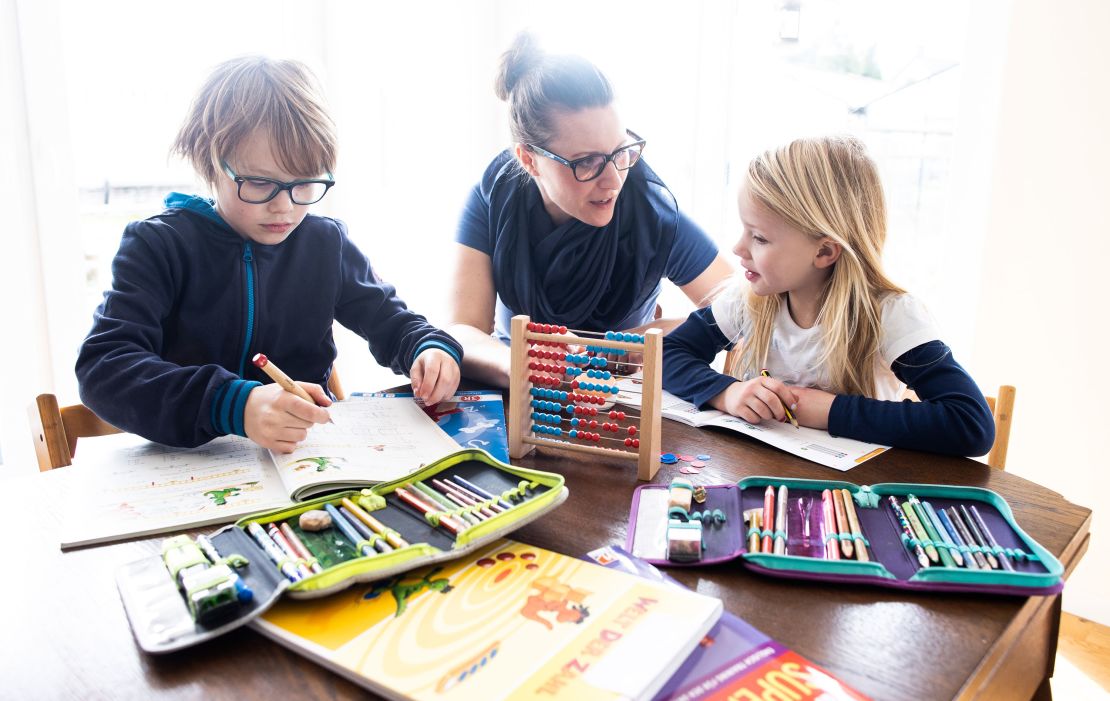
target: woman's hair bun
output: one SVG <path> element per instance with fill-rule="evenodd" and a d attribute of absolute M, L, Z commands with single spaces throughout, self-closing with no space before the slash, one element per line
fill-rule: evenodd
<path fill-rule="evenodd" d="M 499 68 L 495 82 L 495 92 L 498 98 L 504 101 L 508 101 L 511 94 L 523 77 L 538 65 L 542 61 L 544 53 L 534 35 L 526 31 L 518 33 L 509 49 L 502 55 Z"/>

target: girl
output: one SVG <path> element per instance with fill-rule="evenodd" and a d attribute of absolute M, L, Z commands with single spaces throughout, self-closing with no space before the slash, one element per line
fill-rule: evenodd
<path fill-rule="evenodd" d="M 656 302 L 664 276 L 676 284 L 698 305 L 732 272 L 707 235 L 681 212 L 666 185 L 640 157 L 646 141 L 627 128 L 614 108 L 612 86 L 596 67 L 579 57 L 542 54 L 528 34 L 521 34 L 503 58 L 496 86 L 498 96 L 509 103 L 513 147 L 496 156 L 468 198 L 458 226 L 451 333 L 465 346 L 463 373 L 477 380 L 507 386 L 511 353 L 507 345 L 509 320 L 513 314 L 529 314 L 535 321 L 594 331 L 642 329 L 649 325 L 672 328 L 678 321 L 656 320 Z"/>
<path fill-rule="evenodd" d="M 905 448 L 959 455 L 982 455 L 990 449 L 994 436 L 993 420 L 982 393 L 942 341 L 924 305 L 886 278 L 880 260 L 886 233 L 885 203 L 877 171 L 860 141 L 850 137 L 800 139 L 753 159 L 738 197 L 743 233 L 735 248 L 748 285 L 731 285 L 707 309 L 696 311 L 664 340 L 664 388 L 700 406 L 708 405 L 754 423 L 771 418 L 783 421 L 787 405 L 801 425 L 828 430 L 831 434 Z M 742 342 L 739 378 L 716 373 L 708 365 L 722 348 L 729 348 Z M 898 401 L 906 385 L 918 393 L 921 402 Z"/>

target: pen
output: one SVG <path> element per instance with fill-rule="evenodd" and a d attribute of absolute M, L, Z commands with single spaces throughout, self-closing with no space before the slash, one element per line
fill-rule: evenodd
<path fill-rule="evenodd" d="M 1000 565 L 998 560 L 992 551 L 992 547 L 985 537 L 980 531 L 977 525 L 968 512 L 967 508 L 961 503 L 959 507 L 961 514 L 969 530 L 979 546 L 983 549 L 983 553 L 989 565 L 993 569 L 1000 569 Z"/>
<path fill-rule="evenodd" d="M 788 506 L 788 489 L 786 485 L 781 485 L 778 489 L 777 500 L 775 511 L 775 531 L 773 552 L 776 554 L 786 554 L 788 521 L 787 522 Z"/>
<path fill-rule="evenodd" d="M 974 548 L 971 553 L 979 569 L 984 570 L 988 570 L 992 569 L 987 560 L 981 551 L 981 547 L 977 544 L 968 529 L 956 507 L 955 506 L 948 508 L 948 515 L 956 530 L 969 548 Z"/>
<path fill-rule="evenodd" d="M 800 426 L 792 413 L 789 406 L 784 403 L 784 408 L 785 416 L 796 429 Z M 760 375 L 763 377 L 771 378 L 771 375 L 767 369 L 761 369 Z"/>
<path fill-rule="evenodd" d="M 935 510 L 938 517 L 954 543 L 962 550 L 966 549 L 966 553 L 962 554 L 965 567 L 970 570 L 976 570 L 980 569 L 976 560 L 968 545 L 965 541 L 947 513 L 946 513 L 943 508 Z"/>
<path fill-rule="evenodd" d="M 917 540 L 906 518 L 901 509 L 897 500 L 893 495 L 889 495 L 888 498 L 891 508 L 902 529 L 904 535 L 910 540 Z M 919 543 L 915 543 L 913 546 L 914 553 L 921 567 L 929 567 L 929 559 Z"/>
<path fill-rule="evenodd" d="M 985 537 L 989 545 L 993 548 L 999 550 L 998 558 L 1004 570 L 1011 571 L 1015 571 L 1009 557 L 1002 549 L 974 504 L 969 509 L 974 521 L 977 525 L 979 530 Z"/>

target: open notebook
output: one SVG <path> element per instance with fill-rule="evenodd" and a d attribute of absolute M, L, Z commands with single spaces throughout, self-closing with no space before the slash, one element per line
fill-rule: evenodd
<path fill-rule="evenodd" d="M 362 397 L 334 404 L 329 410 L 335 423 L 312 427 L 308 439 L 289 455 L 266 451 L 244 437 L 226 436 L 189 450 L 156 445 L 130 433 L 81 440 L 73 465 L 44 475 L 44 489 L 54 495 L 51 506 L 57 518 L 63 548 L 225 522 L 253 512 L 279 507 L 323 493 L 398 479 L 460 447 L 410 398 Z"/>

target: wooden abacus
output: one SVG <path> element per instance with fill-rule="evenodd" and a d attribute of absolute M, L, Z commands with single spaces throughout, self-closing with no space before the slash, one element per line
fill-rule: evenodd
<path fill-rule="evenodd" d="M 638 480 L 651 480 L 659 468 L 662 347 L 662 332 L 652 328 L 642 335 L 617 332 L 601 333 L 569 330 L 565 327 L 531 322 L 526 314 L 512 317 L 511 330 L 510 404 L 508 421 L 509 453 L 513 459 L 525 456 L 537 446 L 636 460 Z M 639 415 L 615 409 L 599 410 L 596 406 L 617 399 L 618 387 L 605 381 L 613 378 L 606 355 L 623 355 L 642 352 L 642 394 Z M 569 352 L 568 346 L 584 347 L 585 351 L 578 353 Z M 635 368 L 641 364 L 620 362 Z"/>

